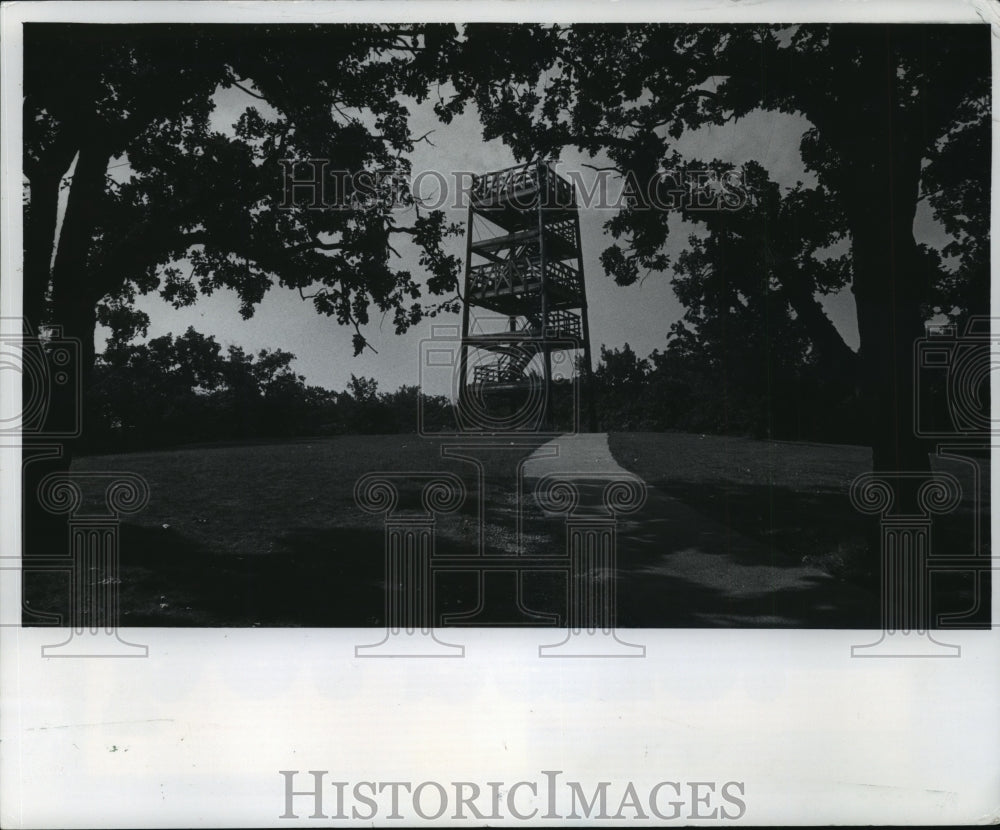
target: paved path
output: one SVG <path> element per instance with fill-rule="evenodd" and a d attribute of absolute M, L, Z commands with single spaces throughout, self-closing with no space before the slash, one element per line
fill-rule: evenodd
<path fill-rule="evenodd" d="M 879 626 L 877 596 L 798 562 L 772 547 L 738 533 L 649 485 L 645 507 L 618 522 L 618 623 L 619 628 L 647 627 L 760 627 L 875 628 Z M 627 473 L 612 456 L 605 433 L 556 438 L 541 447 L 525 462 L 525 478 L 537 479 L 546 474 L 579 473 L 596 477 Z"/>
<path fill-rule="evenodd" d="M 525 462 L 524 473 L 526 478 L 539 478 L 545 474 L 574 472 L 598 474 L 628 473 L 617 462 L 611 454 L 606 433 L 583 433 L 578 435 L 559 437 L 548 442 L 537 449 Z"/>

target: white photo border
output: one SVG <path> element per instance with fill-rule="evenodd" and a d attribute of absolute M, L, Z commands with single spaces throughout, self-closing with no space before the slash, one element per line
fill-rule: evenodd
<path fill-rule="evenodd" d="M 601 780 L 647 792 L 658 782 L 742 782 L 746 810 L 739 818 L 695 821 L 702 825 L 992 823 L 1000 820 L 1000 633 L 996 630 L 947 632 L 963 651 L 955 660 L 856 660 L 850 654 L 865 632 L 788 630 L 644 630 L 645 660 L 539 660 L 536 653 L 551 631 L 463 629 L 464 660 L 358 660 L 353 649 L 372 632 L 340 629 L 124 629 L 125 638 L 149 644 L 145 660 L 60 660 L 39 656 L 52 630 L 0 626 L 0 825 L 7 827 L 101 827 L 365 825 L 369 820 L 310 820 L 302 798 L 298 820 L 283 819 L 284 781 L 279 770 L 300 770 L 299 788 L 308 785 L 306 770 L 325 770 L 329 781 L 391 781 L 541 782 L 552 769 L 592 790 Z M 346 22 L 363 20 L 773 22 L 988 22 L 993 31 L 994 113 L 998 112 L 996 92 L 1000 8 L 986 0 L 975 2 L 728 2 L 428 2 L 149 2 L 15 2 L 2 6 L 2 174 L 0 318 L 21 314 L 21 23 L 25 21 L 136 22 Z M 17 558 L 20 533 L 20 448 L 0 446 L 0 556 Z M 20 609 L 19 573 L 0 569 L 0 606 Z M 522 821 L 507 816 L 496 825 L 586 824 L 588 820 Z M 0 372 L 0 395 L 16 403 L 21 388 Z M 992 192 L 1000 181 L 1000 144 L 993 130 Z M 995 207 L 991 256 L 1000 261 Z M 1000 619 L 1000 592 L 993 588 L 992 620 Z M 998 281 L 993 281 L 991 307 L 997 307 Z M 472 818 L 449 824 L 482 825 Z"/>

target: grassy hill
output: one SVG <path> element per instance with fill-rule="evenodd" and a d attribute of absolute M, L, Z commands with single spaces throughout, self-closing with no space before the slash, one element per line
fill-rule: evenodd
<path fill-rule="evenodd" d="M 354 483 L 368 472 L 450 471 L 461 477 L 471 495 L 457 513 L 438 518 L 436 533 L 438 554 L 474 555 L 480 542 L 476 466 L 441 454 L 445 440 L 406 435 L 376 435 L 223 446 L 203 446 L 165 451 L 81 457 L 73 465 L 76 471 L 127 471 L 144 476 L 152 494 L 147 509 L 122 521 L 121 535 L 120 623 L 125 626 L 384 626 L 384 526 L 382 517 L 366 513 L 354 502 Z M 723 526 L 760 542 L 789 560 L 816 566 L 842 579 L 871 586 L 871 562 L 864 555 L 865 519 L 851 508 L 846 491 L 853 477 L 869 469 L 869 451 L 860 447 L 757 441 L 739 438 L 677 434 L 621 433 L 610 435 L 609 445 L 618 463 L 695 511 L 689 523 Z M 521 440 L 526 446 L 492 454 L 482 465 L 486 478 L 484 543 L 490 552 L 516 553 L 517 501 L 515 489 L 517 465 L 538 443 Z M 522 511 L 524 553 L 565 551 L 563 521 L 544 517 L 530 499 Z M 646 578 L 633 598 L 623 579 L 622 609 L 635 598 L 646 610 L 631 615 L 646 625 L 686 624 L 684 616 L 670 621 L 669 582 L 654 585 Z M 53 613 L 64 609 L 69 587 L 67 574 L 25 574 L 26 597 L 30 610 Z M 975 507 L 968 498 L 957 512 L 935 524 L 935 551 L 969 552 Z M 436 574 L 438 611 L 466 611 L 477 602 L 476 574 Z M 566 591 L 566 582 L 531 578 L 529 607 L 555 610 Z M 954 607 L 967 608 L 968 579 L 950 576 L 936 585 L 956 595 Z M 401 509 L 416 508 L 419 484 L 413 480 L 402 485 Z M 958 462 L 940 462 L 971 490 L 971 468 Z M 627 531 L 643 536 L 659 516 L 645 516 L 632 531 L 621 528 L 623 550 L 629 543 Z"/>
<path fill-rule="evenodd" d="M 797 560 L 815 565 L 838 577 L 861 582 L 872 581 L 871 563 L 865 553 L 866 518 L 852 507 L 847 494 L 852 479 L 871 469 L 870 448 L 857 446 L 756 440 L 747 438 L 669 433 L 612 433 L 608 445 L 619 464 L 643 477 L 646 481 L 703 514 L 750 537 L 766 542 Z M 934 469 L 947 471 L 959 479 L 966 497 L 955 513 L 935 521 L 934 551 L 970 554 L 976 505 L 973 500 L 973 468 L 955 460 L 933 458 Z M 989 490 L 980 504 L 986 543 L 989 539 Z"/>
<path fill-rule="evenodd" d="M 372 626 L 384 624 L 384 526 L 382 517 L 366 513 L 354 503 L 354 482 L 372 471 L 450 471 L 460 476 L 470 492 L 476 493 L 476 467 L 458 459 L 441 457 L 442 439 L 425 439 L 415 435 L 340 436 L 280 443 L 205 447 L 78 458 L 73 471 L 129 471 L 144 476 L 152 493 L 147 509 L 123 521 L 121 532 L 121 624 L 131 626 L 170 625 L 215 626 Z M 478 541 L 477 504 L 470 498 L 457 514 L 440 519 L 436 541 L 439 552 L 473 552 Z M 487 526 L 486 541 L 495 548 L 510 548 L 515 533 L 510 494 L 494 488 L 487 497 L 487 514 L 498 519 Z M 34 611 L 57 611 L 67 596 L 67 575 L 27 574 L 27 595 Z M 530 446 L 486 463 L 485 475 L 513 482 L 517 457 L 531 452 Z M 560 527 L 538 517 L 524 529 L 535 546 L 555 544 L 550 535 Z M 402 482 L 401 509 L 418 505 L 418 481 Z"/>

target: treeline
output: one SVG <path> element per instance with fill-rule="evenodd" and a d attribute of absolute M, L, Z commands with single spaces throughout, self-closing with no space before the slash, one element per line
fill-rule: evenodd
<path fill-rule="evenodd" d="M 82 452 L 131 451 L 198 443 L 348 434 L 414 433 L 418 427 L 418 406 L 427 430 L 451 429 L 456 421 L 449 400 L 443 396 L 420 397 L 418 386 L 403 386 L 393 392 L 381 392 L 375 379 L 352 376 L 346 390 L 339 392 L 308 384 L 290 367 L 295 355 L 279 349 L 251 353 L 233 345 L 225 349 L 214 339 L 190 328 L 181 336 L 166 335 L 143 343 L 111 342 L 97 360 L 86 406 Z M 826 380 L 816 367 L 759 349 L 736 347 L 717 357 L 706 353 L 705 345 L 685 338 L 681 329 L 664 350 L 640 358 L 628 344 L 611 350 L 603 346 L 594 375 L 594 400 L 599 431 L 677 431 L 794 440 L 863 443 L 869 439 L 862 401 L 856 390 Z M 561 426 L 573 422 L 567 409 L 573 397 L 563 388 L 556 398 L 554 417 Z M 578 424 L 586 429 L 586 400 L 582 400 Z"/>
<path fill-rule="evenodd" d="M 98 356 L 85 404 L 84 430 L 79 449 L 83 452 L 129 451 L 176 446 L 189 443 L 363 433 L 415 432 L 417 428 L 418 387 L 406 385 L 390 393 L 379 392 L 376 380 L 354 376 L 342 393 L 309 384 L 290 367 L 295 355 L 279 349 L 251 353 L 233 345 L 224 350 L 217 341 L 190 328 L 181 336 L 164 335 L 144 343 L 110 343 L 104 353 Z M 447 397 L 425 397 L 422 404 L 426 426 L 435 430 L 452 418 Z"/>
<path fill-rule="evenodd" d="M 825 378 L 815 367 L 786 360 L 780 354 L 748 347 L 731 349 L 724 358 L 712 359 L 700 346 L 697 353 L 686 354 L 684 341 L 674 338 L 665 350 L 655 350 L 648 358 L 640 358 L 628 344 L 619 349 L 601 348 L 600 360 L 594 374 L 597 421 L 601 431 L 674 431 L 837 443 L 864 443 L 870 439 L 863 401 L 857 389 Z"/>

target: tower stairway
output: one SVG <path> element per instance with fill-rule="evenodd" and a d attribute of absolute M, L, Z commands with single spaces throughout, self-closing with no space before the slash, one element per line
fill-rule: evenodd
<path fill-rule="evenodd" d="M 544 389 L 538 425 L 551 429 L 551 404 L 555 390 L 552 372 L 552 352 L 583 353 L 582 365 L 587 394 L 590 429 L 594 429 L 589 329 L 578 211 L 574 185 L 559 176 L 549 162 L 533 162 L 474 177 L 470 193 L 460 374 L 459 406 L 473 388 L 477 392 L 515 390 L 540 381 Z M 482 230 L 481 238 L 476 238 L 475 230 Z M 493 321 L 492 331 L 484 319 Z"/>

